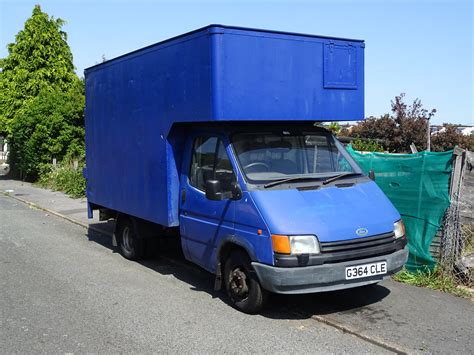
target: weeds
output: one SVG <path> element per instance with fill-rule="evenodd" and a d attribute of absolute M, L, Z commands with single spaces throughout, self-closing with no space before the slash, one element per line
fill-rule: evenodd
<path fill-rule="evenodd" d="M 443 274 L 440 268 L 435 268 L 434 270 L 418 271 L 414 273 L 408 271 L 404 269 L 393 277 L 394 280 L 399 282 L 421 287 L 425 287 L 456 295 L 456 296 L 469 298 L 473 295 L 467 289 L 458 287 L 454 278 Z"/>
<path fill-rule="evenodd" d="M 43 187 L 49 188 L 56 191 L 61 191 L 74 198 L 84 197 L 85 195 L 86 182 L 82 174 L 82 165 L 80 165 L 76 168 L 71 163 L 63 163 L 56 166 L 50 164 L 42 166 L 39 179 L 38 184 Z"/>

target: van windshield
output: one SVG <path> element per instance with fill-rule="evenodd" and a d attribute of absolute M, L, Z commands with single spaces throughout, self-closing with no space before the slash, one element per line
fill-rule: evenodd
<path fill-rule="evenodd" d="M 242 170 L 248 182 L 259 184 L 290 178 L 309 178 L 322 179 L 344 173 L 361 173 L 360 169 L 338 141 L 328 132 L 322 132 L 294 133 L 286 131 L 281 132 L 261 133 L 240 133 L 232 136 L 232 144 Z"/>

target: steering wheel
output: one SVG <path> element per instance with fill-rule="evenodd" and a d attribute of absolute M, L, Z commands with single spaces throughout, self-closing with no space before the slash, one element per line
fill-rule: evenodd
<path fill-rule="evenodd" d="M 265 168 L 267 172 L 270 171 L 270 166 L 267 164 L 263 162 L 255 162 L 248 164 L 242 168 L 246 171 L 249 167 L 250 168 L 257 166 L 263 166 Z"/>

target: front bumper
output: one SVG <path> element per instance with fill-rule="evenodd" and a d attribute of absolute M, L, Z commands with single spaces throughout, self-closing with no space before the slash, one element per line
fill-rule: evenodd
<path fill-rule="evenodd" d="M 408 248 L 406 247 L 391 254 L 363 259 L 321 265 L 302 267 L 276 267 L 255 262 L 251 262 L 263 288 L 274 293 L 289 294 L 313 293 L 327 291 L 356 287 L 378 282 L 401 270 L 408 258 Z M 371 263 L 381 261 L 387 261 L 387 274 L 373 276 L 361 279 L 349 280 L 345 280 L 345 267 L 350 266 Z"/>

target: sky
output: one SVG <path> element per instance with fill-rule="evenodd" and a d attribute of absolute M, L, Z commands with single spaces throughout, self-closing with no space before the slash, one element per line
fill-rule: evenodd
<path fill-rule="evenodd" d="M 437 113 L 432 120 L 433 125 L 446 122 L 474 125 L 474 63 L 473 59 L 474 35 L 473 19 L 474 9 L 473 0 L 445 0 L 441 1 L 411 0 L 320 0 L 242 0 L 238 1 L 214 0 L 193 1 L 111 0 L 0 0 L 0 58 L 9 55 L 5 46 L 15 40 L 15 34 L 22 29 L 25 21 L 31 15 L 34 4 L 40 4 L 43 11 L 56 18 L 61 18 L 67 22 L 63 29 L 68 35 L 68 42 L 72 51 L 77 74 L 82 77 L 84 69 L 102 61 L 102 56 L 109 59 L 177 35 L 211 24 L 221 24 L 341 37 L 365 40 L 365 116 L 377 116 L 390 112 L 390 101 L 401 92 L 406 93 L 406 103 L 418 97 L 426 109 L 437 108 Z"/>

